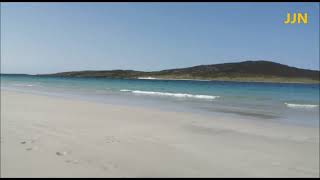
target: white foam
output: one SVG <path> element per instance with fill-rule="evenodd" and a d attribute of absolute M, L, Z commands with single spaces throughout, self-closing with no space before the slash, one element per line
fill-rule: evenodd
<path fill-rule="evenodd" d="M 180 98 L 192 98 L 203 99 L 212 100 L 218 98 L 219 96 L 202 95 L 195 95 L 191 94 L 177 93 L 161 92 L 146 91 L 134 90 L 123 89 L 119 91 L 126 92 L 131 92 L 135 94 L 153 95 L 160 96 L 168 96 Z"/>
<path fill-rule="evenodd" d="M 176 80 L 187 81 L 211 81 L 211 80 L 197 79 L 162 79 L 165 80 L 173 80 L 178 81 Z"/>
<path fill-rule="evenodd" d="M 320 105 L 306 104 L 296 104 L 288 103 L 284 103 L 287 107 L 294 108 L 315 108 L 319 106 Z"/>
<path fill-rule="evenodd" d="M 31 84 L 13 84 L 16 86 L 29 87 L 35 86 Z"/>
<path fill-rule="evenodd" d="M 158 78 L 148 77 L 138 77 L 138 79 L 147 79 L 154 80 Z"/>
<path fill-rule="evenodd" d="M 161 78 L 147 77 L 138 77 L 137 79 L 152 80 L 166 80 L 171 81 L 169 80 L 176 81 L 212 81 L 210 80 L 195 79 L 178 79 L 170 78 L 172 79 Z"/>

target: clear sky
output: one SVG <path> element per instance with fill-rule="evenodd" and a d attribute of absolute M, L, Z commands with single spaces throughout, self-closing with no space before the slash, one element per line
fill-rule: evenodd
<path fill-rule="evenodd" d="M 152 70 L 159 70 L 171 68 L 185 67 L 202 64 L 211 64 L 249 60 L 268 60 L 302 68 L 319 70 L 319 3 L 24 3 L 1 3 L 1 73 L 49 73 L 78 70 L 108 70 L 115 69 Z M 283 25 L 287 12 L 308 12 L 308 25 Z"/>

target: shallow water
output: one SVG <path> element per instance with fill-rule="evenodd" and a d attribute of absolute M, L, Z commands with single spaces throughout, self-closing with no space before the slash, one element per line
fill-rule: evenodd
<path fill-rule="evenodd" d="M 1 75 L 1 89 L 11 90 L 56 96 L 77 98 L 116 104 L 123 104 L 153 107 L 181 111 L 189 111 L 208 114 L 213 113 L 221 113 L 244 117 L 276 122 L 291 123 L 310 126 L 319 126 L 319 84 L 299 84 L 277 83 L 256 83 L 234 82 L 210 81 L 174 80 L 132 79 L 83 78 L 42 77 L 38 76 L 18 75 Z"/>

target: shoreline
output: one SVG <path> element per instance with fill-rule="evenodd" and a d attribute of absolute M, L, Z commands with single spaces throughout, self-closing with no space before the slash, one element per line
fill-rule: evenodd
<path fill-rule="evenodd" d="M 291 82 L 285 81 L 269 81 L 251 80 L 246 81 L 244 80 L 238 80 L 220 79 L 183 79 L 165 78 L 147 77 L 139 77 L 134 79 L 149 80 L 173 80 L 178 81 L 176 80 L 187 81 L 211 81 L 226 82 L 230 82 L 247 83 L 272 83 L 295 84 L 312 84 L 312 85 L 316 84 L 320 84 L 320 81 L 316 82 L 302 82 L 296 81 Z"/>
<path fill-rule="evenodd" d="M 6 177 L 262 177 L 319 177 L 319 128 L 303 127 L 242 119 L 235 119 L 225 116 L 204 116 L 200 114 L 165 111 L 152 108 L 105 104 L 101 103 L 14 92 L 1 90 L 1 158 L 1 176 Z"/>
<path fill-rule="evenodd" d="M 49 89 L 44 85 L 40 85 L 35 82 L 26 83 L 22 84 L 17 84 L 17 86 L 5 86 L 1 87 L 1 91 L 10 91 L 14 92 L 38 95 L 43 95 L 56 98 L 62 98 L 107 104 L 111 105 L 115 105 L 146 108 L 152 110 L 160 110 L 178 112 L 183 113 L 200 114 L 203 116 L 219 116 L 234 119 L 249 119 L 255 121 L 267 121 L 279 124 L 288 124 L 290 125 L 318 127 L 319 123 L 318 118 L 319 114 L 317 109 L 320 104 L 312 102 L 306 103 L 300 102 L 296 103 L 289 100 L 275 103 L 265 107 L 264 109 L 247 106 L 240 106 L 229 101 L 226 105 L 224 98 L 229 97 L 226 95 L 210 95 L 181 93 L 157 92 L 159 91 L 144 91 L 131 89 L 123 89 L 119 88 L 120 90 L 110 88 L 100 89 L 92 92 L 88 91 L 73 91 L 72 89 L 66 90 L 53 90 Z M 279 106 L 276 108 L 272 107 L 274 106 Z"/>
<path fill-rule="evenodd" d="M 293 116 L 290 117 L 277 115 L 272 113 L 268 110 L 264 111 L 260 109 L 252 110 L 249 109 L 222 105 L 216 105 L 211 109 L 207 106 L 194 107 L 190 102 L 180 104 L 178 100 L 182 98 L 185 100 L 196 100 L 202 103 L 207 103 L 211 101 L 211 97 L 214 100 L 221 98 L 220 96 L 211 96 L 203 102 L 202 100 L 202 95 L 186 94 L 176 93 L 178 94 L 156 92 L 128 90 L 124 88 L 118 92 L 126 92 L 119 95 L 117 91 L 111 93 L 104 97 L 95 97 L 88 94 L 79 94 L 75 93 L 71 95 L 70 92 L 66 94 L 42 91 L 32 91 L 17 89 L 1 88 L 1 91 L 15 92 L 24 94 L 37 95 L 61 99 L 78 100 L 89 102 L 100 103 L 110 105 L 132 107 L 139 107 L 148 110 L 156 110 L 192 114 L 200 114 L 207 117 L 215 116 L 226 117 L 232 119 L 244 119 L 249 120 L 255 123 L 257 121 L 267 121 L 264 123 L 271 123 L 297 126 L 312 127 L 319 127 L 319 122 L 309 118 L 305 122 L 297 120 L 300 118 L 291 119 Z M 320 106 L 317 104 L 298 104 L 285 102 L 282 104 L 290 110 L 296 109 L 297 110 L 312 110 Z M 28 87 L 33 87 L 30 85 L 25 85 Z M 183 97 L 185 96 L 192 96 L 190 97 Z M 176 97 L 172 99 L 169 97 Z M 157 93 L 161 93 L 158 96 Z M 207 98 L 205 95 L 203 98 Z"/>

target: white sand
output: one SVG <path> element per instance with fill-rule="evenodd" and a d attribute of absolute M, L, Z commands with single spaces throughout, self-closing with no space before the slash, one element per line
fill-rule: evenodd
<path fill-rule="evenodd" d="M 267 122 L 242 119 L 234 119 L 218 116 L 210 118 L 202 115 L 163 111 L 139 107 L 121 106 L 102 104 L 77 100 L 65 100 L 61 98 L 50 97 L 3 91 L 1 91 L 1 177 L 227 177 L 241 177 L 245 176 L 254 177 L 319 177 L 319 128 L 309 128 L 290 125 L 283 125 Z"/>

